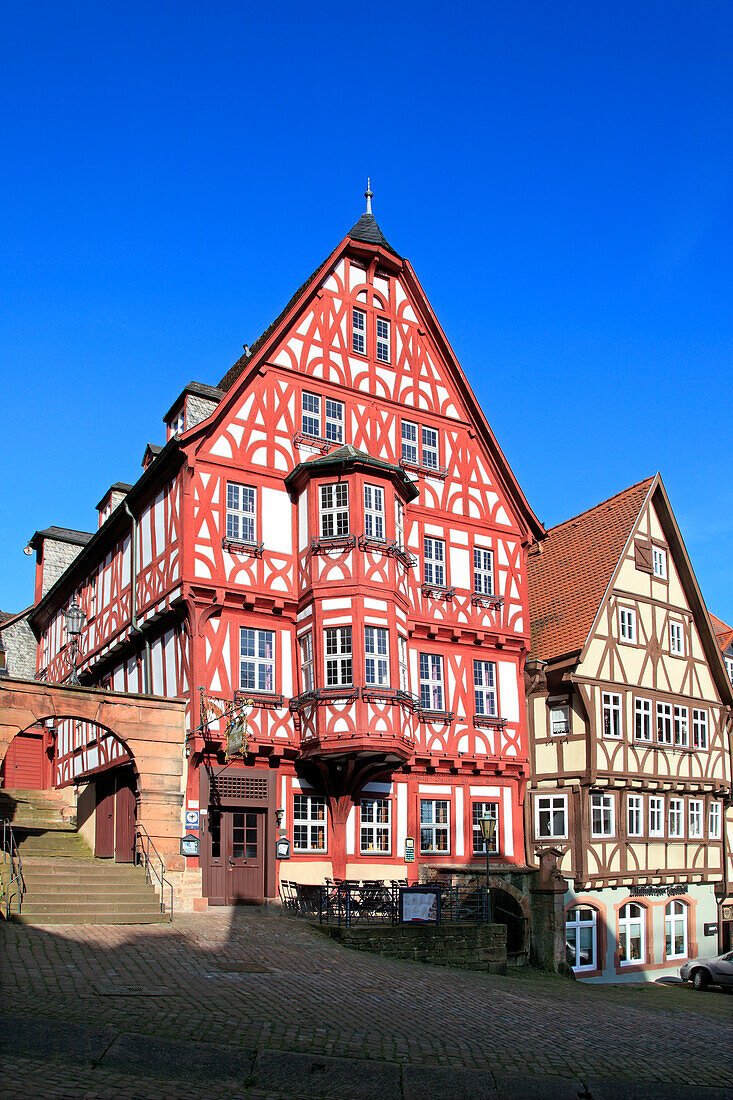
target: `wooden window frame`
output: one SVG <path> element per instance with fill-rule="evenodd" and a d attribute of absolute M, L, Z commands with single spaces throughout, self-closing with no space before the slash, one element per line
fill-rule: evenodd
<path fill-rule="evenodd" d="M 256 487 L 227 480 L 226 484 L 225 507 L 225 539 L 235 542 L 252 543 L 257 541 L 258 524 L 257 519 L 257 491 Z M 252 510 L 242 508 L 245 494 L 251 494 Z M 230 490 L 236 490 L 238 504 L 234 506 L 230 505 Z M 236 534 L 230 530 L 230 520 L 236 520 Z M 245 521 L 251 533 L 244 534 L 244 525 Z"/>
<path fill-rule="evenodd" d="M 365 685 L 369 687 L 389 687 L 391 682 L 390 670 L 389 631 L 387 627 L 364 624 L 364 663 Z M 382 665 L 384 669 L 385 679 L 380 679 L 380 669 Z M 380 642 L 383 638 L 385 644 L 384 650 L 380 649 Z M 370 675 L 370 661 L 373 669 Z"/>
<path fill-rule="evenodd" d="M 359 801 L 359 852 L 361 856 L 375 857 L 392 856 L 392 799 L 384 795 L 377 795 L 363 794 Z M 364 811 L 365 803 L 370 803 L 374 808 L 378 803 L 387 808 L 387 821 L 380 821 L 375 818 L 365 820 Z M 373 834 L 374 843 L 371 849 L 364 847 L 364 832 Z M 380 834 L 387 837 L 387 848 L 382 848 L 376 843 Z"/>
<path fill-rule="evenodd" d="M 619 740 L 623 738 L 623 709 L 622 696 L 620 693 L 603 691 L 601 697 L 601 712 L 603 736 L 610 739 Z M 613 724 L 612 718 L 616 714 L 618 721 L 618 732 L 615 733 L 610 731 Z M 605 721 L 608 715 L 609 722 Z"/>
<path fill-rule="evenodd" d="M 722 809 L 721 802 L 711 801 L 708 810 L 708 839 L 713 840 L 720 840 L 722 837 Z"/>
<path fill-rule="evenodd" d="M 663 839 L 665 835 L 665 825 L 666 815 L 665 798 L 661 795 L 650 795 L 648 806 L 649 828 L 649 838 Z M 655 817 L 658 823 L 657 825 L 652 825 Z"/>
<path fill-rule="evenodd" d="M 364 521 L 364 533 L 367 538 L 386 541 L 386 522 L 385 495 L 383 486 L 365 483 L 363 487 Z M 381 506 L 377 505 L 378 500 L 381 500 Z"/>
<path fill-rule="evenodd" d="M 447 711 L 446 689 L 444 660 L 442 654 L 420 652 L 418 656 L 419 685 L 420 703 L 422 709 L 442 713 Z M 429 673 L 436 667 L 440 670 L 439 678 L 423 675 L 424 659 Z M 442 706 L 433 706 L 433 693 L 436 686 L 440 688 L 440 699 Z"/>
<path fill-rule="evenodd" d="M 685 802 L 683 798 L 674 797 L 670 797 L 668 802 L 667 823 L 667 835 L 669 840 L 685 840 Z M 679 825 L 681 831 L 672 831 L 673 820 Z"/>
<path fill-rule="evenodd" d="M 424 583 L 440 588 L 447 588 L 447 572 L 446 539 L 431 535 L 424 535 L 423 577 Z M 435 556 L 435 552 L 438 547 L 442 547 L 442 559 Z"/>
<path fill-rule="evenodd" d="M 688 838 L 691 840 L 699 839 L 700 840 L 704 839 L 704 801 L 701 799 L 690 799 L 688 802 Z M 693 823 L 695 827 L 693 832 Z"/>
<path fill-rule="evenodd" d="M 697 750 L 703 751 L 707 751 L 709 747 L 708 714 L 707 709 L 703 708 L 692 708 L 692 747 Z"/>
<path fill-rule="evenodd" d="M 652 547 L 652 575 L 657 579 L 666 581 L 668 578 L 667 553 L 665 548 L 654 545 Z M 657 567 L 658 561 L 661 567 L 659 570 Z"/>
<path fill-rule="evenodd" d="M 499 854 L 500 850 L 499 836 L 500 826 L 499 802 L 491 799 L 478 799 L 470 797 L 470 812 L 471 834 L 472 838 L 471 847 L 472 856 L 476 858 L 486 856 L 486 841 L 482 834 L 480 825 L 475 812 L 475 808 L 482 807 L 479 817 L 488 816 L 493 817 L 496 822 L 496 826 L 489 854 Z M 477 847 L 477 838 L 479 842 Z"/>
<path fill-rule="evenodd" d="M 689 713 L 689 707 L 680 705 L 674 705 L 673 710 L 674 716 L 673 723 L 674 748 L 689 748 L 690 742 Z"/>
<path fill-rule="evenodd" d="M 494 596 L 495 592 L 494 563 L 494 552 L 492 548 L 473 545 L 473 592 L 479 595 Z M 489 563 L 488 569 L 485 564 L 487 556 Z"/>
<path fill-rule="evenodd" d="M 652 714 L 652 701 L 642 697 L 636 697 L 634 701 L 634 741 L 638 743 L 645 744 L 652 743 L 653 739 Z M 640 727 L 646 730 L 646 735 L 638 733 Z"/>
<path fill-rule="evenodd" d="M 275 642 L 276 632 L 272 630 L 262 630 L 250 627 L 240 626 L 239 657 L 239 691 L 244 692 L 251 692 L 259 694 L 274 694 L 276 689 L 276 669 Z M 252 665 L 255 685 L 243 684 L 243 673 L 245 665 Z M 271 657 L 263 656 L 260 652 L 262 637 L 270 639 Z M 245 635 L 253 635 L 253 653 L 243 653 Z M 270 671 L 271 687 L 260 687 L 261 673 L 264 670 L 266 680 L 268 667 Z"/>
<path fill-rule="evenodd" d="M 357 355 L 367 356 L 367 311 L 356 306 L 352 306 L 351 321 L 352 336 L 351 345 L 351 351 Z M 357 325 L 357 315 L 360 319 L 360 323 Z M 359 341 L 362 346 L 356 346 Z"/>
<path fill-rule="evenodd" d="M 665 961 L 685 959 L 689 957 L 689 928 L 690 906 L 680 898 L 671 898 L 665 906 L 664 917 L 664 932 L 665 936 L 664 957 Z M 683 941 L 683 949 L 681 953 L 667 950 L 668 939 L 674 949 L 675 935 L 675 927 L 681 923 L 684 931 Z M 682 906 L 682 912 L 676 912 L 676 906 Z"/>
<path fill-rule="evenodd" d="M 630 901 L 619 907 L 617 923 L 618 927 L 618 933 L 617 938 L 619 967 L 644 966 L 647 962 L 646 923 L 647 925 L 647 908 L 636 901 Z M 621 959 L 621 936 L 624 928 L 626 932 L 626 944 L 627 950 L 631 940 L 631 927 L 639 925 L 640 958 L 636 959 L 631 958 Z M 624 910 L 629 910 L 633 907 L 639 911 L 639 916 L 624 915 Z"/>
<path fill-rule="evenodd" d="M 668 624 L 669 632 L 669 651 L 671 656 L 680 657 L 685 657 L 685 636 L 684 625 L 683 621 L 671 619 Z"/>
<path fill-rule="evenodd" d="M 375 321 L 375 358 L 378 363 L 391 364 L 391 325 L 389 320 L 383 317 L 376 316 Z M 380 325 L 385 326 L 386 336 L 384 332 L 380 334 Z M 380 351 L 386 348 L 386 354 L 380 354 Z"/>
<path fill-rule="evenodd" d="M 340 481 L 323 483 L 318 486 L 319 526 L 320 537 L 325 539 L 332 538 L 342 538 L 350 534 L 349 486 L 347 482 Z M 343 490 L 346 496 L 345 504 L 338 498 L 343 496 Z M 329 492 L 328 503 L 324 497 L 324 490 Z M 342 531 L 343 519 L 345 515 L 346 529 Z"/>
<path fill-rule="evenodd" d="M 569 830 L 568 815 L 568 800 L 566 794 L 553 794 L 547 795 L 535 794 L 534 807 L 535 829 L 535 837 L 539 840 L 548 840 L 567 839 Z M 540 817 L 541 813 L 549 813 L 549 832 L 543 833 L 540 828 Z M 556 812 L 562 814 L 563 832 L 557 832 L 554 827 L 554 820 Z M 550 805 L 546 808 L 540 804 L 544 801 L 549 801 Z"/>
<path fill-rule="evenodd" d="M 591 818 L 591 838 L 596 839 L 608 839 L 616 836 L 616 803 L 615 796 L 608 792 L 591 792 L 590 804 Z M 601 816 L 601 826 L 603 831 L 596 831 L 594 819 L 598 810 Z M 607 813 L 609 813 L 609 829 L 603 828 Z"/>
<path fill-rule="evenodd" d="M 298 640 L 301 662 L 301 688 L 303 692 L 315 690 L 314 664 L 313 631 L 308 631 L 300 636 Z"/>
<path fill-rule="evenodd" d="M 637 615 L 635 609 L 621 604 L 618 608 L 618 619 L 619 641 L 628 644 L 637 645 Z"/>
<path fill-rule="evenodd" d="M 643 836 L 644 830 L 644 802 L 643 795 L 635 792 L 627 793 L 627 836 L 637 838 Z"/>
<path fill-rule="evenodd" d="M 451 801 L 448 797 L 426 798 L 421 795 L 419 799 L 418 814 L 418 827 L 420 835 L 420 841 L 419 846 L 420 854 L 444 856 L 451 854 Z M 438 804 L 445 805 L 447 809 L 447 822 L 435 821 L 435 808 Z M 443 849 L 434 847 L 438 829 L 447 836 L 447 847 Z M 433 846 L 427 848 L 423 846 L 423 831 L 432 831 L 433 839 Z M 423 805 L 431 805 L 433 809 L 433 816 L 431 821 L 423 821 Z"/>
<path fill-rule="evenodd" d="M 352 687 L 354 682 L 353 677 L 353 633 L 351 625 L 340 625 L 324 628 L 324 687 L 329 688 Z"/>
<path fill-rule="evenodd" d="M 294 791 L 293 796 L 292 814 L 293 828 L 293 851 L 304 854 L 325 854 L 328 850 L 328 809 L 326 796 L 307 794 L 301 791 Z M 307 842 L 305 846 L 299 845 L 296 839 L 296 828 L 306 829 Z M 312 842 L 314 830 L 323 829 L 323 846 L 314 846 Z M 298 800 L 305 801 L 306 816 L 298 818 L 296 811 L 299 807 Z M 314 803 L 318 803 L 323 809 L 323 817 L 314 817 L 312 811 Z"/>

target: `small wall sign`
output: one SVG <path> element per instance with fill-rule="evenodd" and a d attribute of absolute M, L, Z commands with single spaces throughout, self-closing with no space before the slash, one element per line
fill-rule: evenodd
<path fill-rule="evenodd" d="M 440 923 L 440 890 L 434 887 L 409 887 L 400 889 L 400 923 Z"/>
<path fill-rule="evenodd" d="M 414 838 L 408 838 L 405 839 L 405 844 L 404 863 L 411 863 L 415 861 L 415 842 Z"/>
<path fill-rule="evenodd" d="M 185 827 L 187 831 L 198 831 L 199 827 L 199 809 L 194 810 L 188 809 L 185 814 Z"/>
<path fill-rule="evenodd" d="M 287 837 L 279 837 L 276 842 L 276 859 L 280 860 L 285 859 L 289 859 L 291 850 L 290 841 Z"/>
<path fill-rule="evenodd" d="M 181 855 L 194 857 L 199 855 L 199 839 L 197 835 L 193 834 L 188 834 L 180 840 L 180 853 Z"/>
<path fill-rule="evenodd" d="M 713 936 L 717 934 L 718 930 L 718 926 L 716 922 L 712 922 L 708 923 L 704 923 L 704 936 Z"/>

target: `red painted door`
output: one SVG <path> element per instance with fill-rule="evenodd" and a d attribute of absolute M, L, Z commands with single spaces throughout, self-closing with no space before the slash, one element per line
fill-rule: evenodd
<path fill-rule="evenodd" d="M 134 776 L 128 771 L 124 771 L 117 779 L 115 799 L 115 861 L 129 863 L 134 861 L 136 809 L 135 781 Z"/>
<path fill-rule="evenodd" d="M 20 733 L 12 741 L 3 760 L 3 786 L 10 789 L 43 789 L 43 734 Z"/>
<path fill-rule="evenodd" d="M 113 858 L 115 853 L 115 838 L 114 821 L 115 799 L 115 779 L 106 778 L 96 782 L 95 848 L 95 856 L 101 858 Z"/>
<path fill-rule="evenodd" d="M 204 891 L 211 905 L 263 904 L 265 895 L 265 829 L 266 815 L 264 811 L 237 810 L 212 810 L 208 815 L 205 843 Z"/>

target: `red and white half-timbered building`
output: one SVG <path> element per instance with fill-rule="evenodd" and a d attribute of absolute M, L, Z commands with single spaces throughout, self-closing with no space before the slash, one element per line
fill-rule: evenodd
<path fill-rule="evenodd" d="M 181 799 L 181 830 L 199 814 L 200 857 L 187 859 L 185 876 L 209 902 L 258 901 L 277 895 L 279 878 L 318 883 L 326 877 L 416 879 L 422 868 L 485 868 L 478 818 L 489 812 L 498 819 L 496 864 L 516 869 L 525 862 L 523 804 L 529 766 L 523 674 L 529 639 L 526 561 L 529 547 L 543 536 L 412 269 L 388 244 L 369 210 L 216 388 L 191 383 L 167 414 L 168 443 L 146 449 L 143 474 L 134 486 L 115 486 L 100 503 L 100 526 L 55 584 L 39 598 L 32 619 L 39 636 L 39 668 L 48 680 L 63 682 L 71 671 L 62 614 L 76 598 L 86 613 L 78 660 L 80 680 L 121 690 L 188 698 L 189 708 L 185 791 L 161 789 L 161 797 Z M 89 776 L 88 739 L 70 727 L 57 733 L 57 782 Z M 245 716 L 244 753 L 227 757 L 227 718 L 219 715 L 237 699 Z M 277 864 L 276 836 L 291 840 L 291 859 Z M 99 767 L 115 768 L 110 746 L 98 744 Z"/>

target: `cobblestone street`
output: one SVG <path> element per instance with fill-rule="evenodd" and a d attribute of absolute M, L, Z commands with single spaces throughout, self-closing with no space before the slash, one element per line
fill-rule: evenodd
<path fill-rule="evenodd" d="M 505 978 L 385 959 L 340 947 L 311 928 L 269 911 L 240 909 L 177 918 L 172 926 L 3 927 L 2 988 L 3 1095 L 9 1097 L 77 1098 L 86 1097 L 330 1097 L 389 1100 L 458 1100 L 521 1097 L 609 1100 L 613 1097 L 729 1097 L 733 1089 L 733 998 L 714 991 L 696 995 L 688 986 L 593 987 L 524 969 Z"/>

